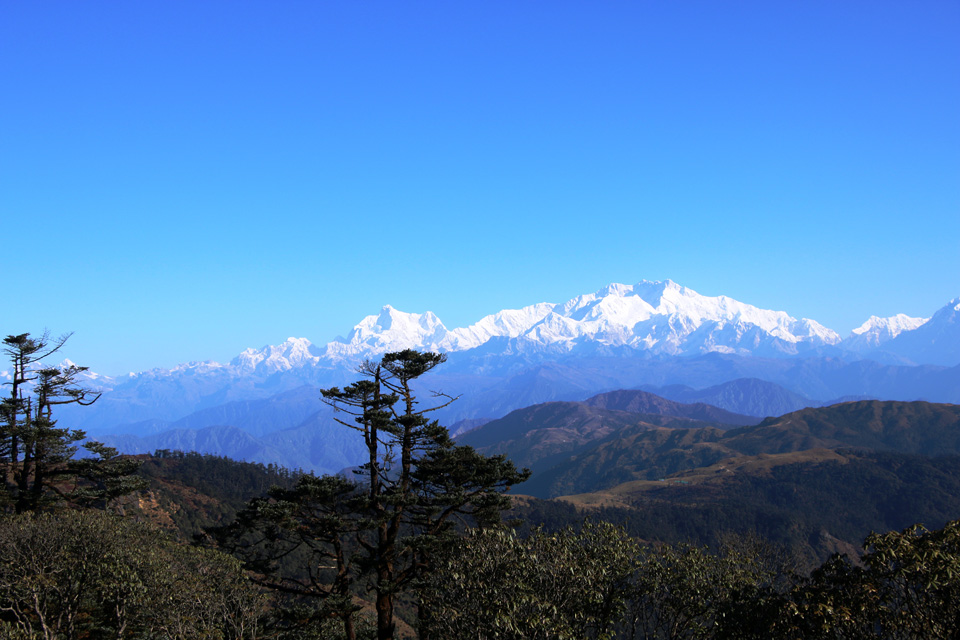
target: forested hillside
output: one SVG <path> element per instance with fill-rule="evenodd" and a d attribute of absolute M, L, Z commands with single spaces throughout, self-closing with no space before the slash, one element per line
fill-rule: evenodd
<path fill-rule="evenodd" d="M 178 451 L 160 450 L 153 454 L 136 457 L 140 464 L 137 474 L 148 482 L 145 490 L 122 500 L 122 508 L 129 516 L 134 514 L 173 532 L 182 539 L 191 540 L 207 528 L 231 521 L 250 499 L 263 495 L 273 486 L 291 487 L 299 473 L 275 466 L 233 461 L 223 457 Z"/>

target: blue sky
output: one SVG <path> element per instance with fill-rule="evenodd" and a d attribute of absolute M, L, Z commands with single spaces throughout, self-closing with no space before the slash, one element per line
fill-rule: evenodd
<path fill-rule="evenodd" d="M 960 8 L 957 2 L 151 2 L 0 3 L 0 195 L 7 294 L 0 332 L 75 331 L 66 356 L 110 374 L 203 359 L 227 360 L 243 349 L 302 335 L 323 344 L 386 304 L 411 312 L 433 311 L 452 329 L 498 310 L 595 291 L 608 283 L 670 278 L 692 289 L 816 319 L 844 335 L 871 315 L 928 315 L 960 294 Z"/>

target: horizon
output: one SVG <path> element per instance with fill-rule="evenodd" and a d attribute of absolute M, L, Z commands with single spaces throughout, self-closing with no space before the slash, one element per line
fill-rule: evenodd
<path fill-rule="evenodd" d="M 223 361 L 294 335 L 323 345 L 386 305 L 411 314 L 432 311 L 449 328 L 468 326 L 486 315 L 545 301 L 560 303 L 615 283 L 670 279 L 697 292 L 815 320 L 845 337 L 872 315 L 928 317 L 960 294 L 960 4 L 883 2 L 654 6 L 615 2 L 605 6 L 424 3 L 414 6 L 293 3 L 281 8 L 218 2 L 197 6 L 163 3 L 9 4 L 1 10 L 0 47 L 10 99 L 0 102 L 0 212 L 8 225 L 7 277 L 13 287 L 3 334 L 74 333 L 62 355 L 107 376 L 204 360 Z"/>
<path fill-rule="evenodd" d="M 350 333 L 369 318 L 375 318 L 384 310 L 391 309 L 402 314 L 420 316 L 434 313 L 428 309 L 422 312 L 409 312 L 385 303 L 379 311 L 365 316 L 352 326 L 349 331 L 345 331 L 327 339 L 318 341 L 306 336 L 291 335 L 284 339 L 265 343 L 258 346 L 249 345 L 226 358 L 221 359 L 211 358 L 197 358 L 181 361 L 169 366 L 159 365 L 140 370 L 124 372 L 107 372 L 88 367 L 92 373 L 115 378 L 142 373 L 154 370 L 171 370 L 183 365 L 210 363 L 225 365 L 246 352 L 251 351 L 257 352 L 293 341 L 307 340 L 311 346 L 322 347 L 334 342 L 343 342 Z M 672 283 L 699 295 L 704 295 L 669 278 L 662 281 L 652 281 L 642 280 L 634 284 L 620 283 L 610 283 L 595 291 L 584 293 L 565 301 L 541 301 L 529 304 L 524 307 L 540 304 L 562 305 L 582 295 L 592 295 L 598 293 L 611 286 L 619 285 L 631 287 L 637 284 L 647 283 L 656 284 Z M 488 316 L 509 309 L 501 309 L 490 314 L 486 314 L 464 325 L 447 325 L 439 315 L 433 314 L 448 332 L 471 326 Z M 852 336 L 853 330 L 843 333 L 821 323 L 824 327 L 837 333 L 842 340 Z M 960 301 L 959 296 L 938 307 L 937 311 Z M 859 328 L 873 318 L 888 319 L 895 316 L 881 317 L 872 315 L 854 329 Z M 60 362 L 68 361 L 79 366 L 87 366 L 76 362 L 71 357 L 58 358 Z M 750 305 L 761 310 L 781 312 L 783 310 L 767 309 L 754 305 Z M 816 322 L 816 318 L 802 318 L 790 316 L 795 320 L 809 319 Z M 933 315 L 919 317 L 926 322 Z M 708 298 L 730 297 L 729 296 L 703 296 Z M 0 375 L 8 372 L 0 366 Z M 749 302 L 737 301 L 749 305 Z"/>

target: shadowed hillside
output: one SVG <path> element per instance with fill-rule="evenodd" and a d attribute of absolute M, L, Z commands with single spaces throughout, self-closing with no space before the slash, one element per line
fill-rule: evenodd
<path fill-rule="evenodd" d="M 489 422 L 458 437 L 460 443 L 472 446 L 485 453 L 506 453 L 517 465 L 529 467 L 535 471 L 547 469 L 568 457 L 577 455 L 601 443 L 635 433 L 659 428 L 676 429 L 690 429 L 707 427 L 728 428 L 734 424 L 755 423 L 753 419 L 704 405 L 686 405 L 675 403 L 641 391 L 624 391 L 598 395 L 584 402 L 548 402 L 512 412 L 503 418 Z"/>
<path fill-rule="evenodd" d="M 620 390 L 597 395 L 584 401 L 585 405 L 611 410 L 616 410 L 644 414 L 655 414 L 689 418 L 694 420 L 740 426 L 753 425 L 759 421 L 753 416 L 737 414 L 702 402 L 685 403 L 675 402 L 649 392 L 638 390 Z"/>
<path fill-rule="evenodd" d="M 524 488 L 524 492 L 545 497 L 601 490 L 632 479 L 656 480 L 671 474 L 713 464 L 725 458 L 747 455 L 785 453 L 816 449 L 851 448 L 927 455 L 960 454 L 960 406 L 919 402 L 859 401 L 815 409 L 806 409 L 778 418 L 771 418 L 758 425 L 723 431 L 713 428 L 696 429 L 689 432 L 675 432 L 671 430 L 629 427 L 594 442 L 572 457 L 534 475 Z"/>

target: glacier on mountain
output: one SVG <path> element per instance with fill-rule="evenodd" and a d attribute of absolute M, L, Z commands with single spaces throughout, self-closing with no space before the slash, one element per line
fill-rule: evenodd
<path fill-rule="evenodd" d="M 285 342 L 275 346 L 267 346 L 260 350 L 248 348 L 232 360 L 229 365 L 239 373 L 263 373 L 270 374 L 295 368 L 315 365 L 319 362 L 322 352 L 307 339 L 290 337 Z"/>
<path fill-rule="evenodd" d="M 328 344 L 324 352 L 324 357 L 333 362 L 356 360 L 388 352 L 413 348 L 434 349 L 448 332 L 440 320 L 430 311 L 420 314 L 401 312 L 386 304 L 377 316 L 368 316 L 355 326 L 346 339 L 340 338 Z"/>
<path fill-rule="evenodd" d="M 494 314 L 486 316 L 476 323 L 465 328 L 458 328 L 448 332 L 441 343 L 437 345 L 441 351 L 464 351 L 478 347 L 486 343 L 491 339 L 497 337 L 515 338 L 523 334 L 553 311 L 556 305 L 549 303 L 540 303 L 514 310 L 504 310 Z"/>
<path fill-rule="evenodd" d="M 787 354 L 797 353 L 801 348 L 836 344 L 841 340 L 836 333 L 811 320 L 796 320 L 784 312 L 765 310 L 723 296 L 709 297 L 667 280 L 662 282 L 643 281 L 633 286 L 613 284 L 593 294 L 579 296 L 559 306 L 520 337 L 544 344 L 592 341 L 614 346 L 624 345 L 636 350 L 669 355 L 706 353 L 714 351 L 729 353 L 752 353 L 758 350 Z"/>

